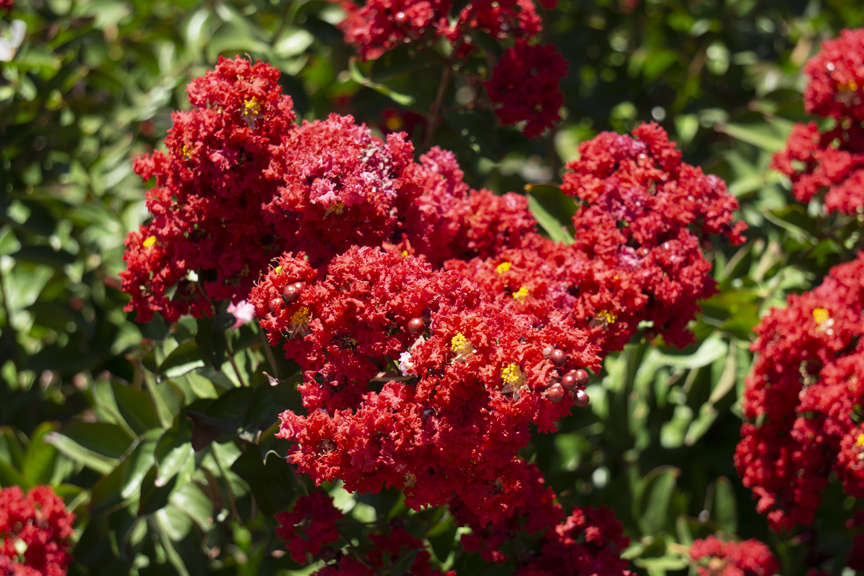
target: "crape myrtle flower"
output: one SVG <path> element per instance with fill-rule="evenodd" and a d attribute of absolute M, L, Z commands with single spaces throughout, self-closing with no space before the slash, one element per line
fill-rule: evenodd
<path fill-rule="evenodd" d="M 284 540 L 292 558 L 296 563 L 307 564 L 307 556 L 316 557 L 327 547 L 337 541 L 339 537 L 337 522 L 343 518 L 343 514 L 333 506 L 332 500 L 322 491 L 313 491 L 307 496 L 303 496 L 295 502 L 290 511 L 283 512 L 276 515 L 276 519 L 280 526 L 276 530 L 278 536 Z"/>
<path fill-rule="evenodd" d="M 702 253 L 701 242 L 712 236 L 726 236 L 734 245 L 742 242 L 743 222 L 733 223 L 733 213 L 738 207 L 736 199 L 727 193 L 725 183 L 715 176 L 704 174 L 701 169 L 682 162 L 680 153 L 659 124 L 642 124 L 634 130 L 633 137 L 607 132 L 579 145 L 579 159 L 568 164 L 569 172 L 564 175 L 564 192 L 579 198 L 581 203 L 574 217 L 576 245 L 592 263 L 613 272 L 606 280 L 614 291 L 628 293 L 627 286 L 639 292 L 622 302 L 624 306 L 609 303 L 609 309 L 595 311 L 599 320 L 615 318 L 622 331 L 601 331 L 615 341 L 609 347 L 616 350 L 629 339 L 629 332 L 642 320 L 652 320 L 655 331 L 677 347 L 688 344 L 692 338 L 685 326 L 698 310 L 698 300 L 709 297 L 717 291 L 709 272 L 711 266 Z"/>
<path fill-rule="evenodd" d="M 848 119 L 858 123 L 864 121 L 864 30 L 842 30 L 840 37 L 823 42 L 819 53 L 806 64 L 804 71 L 810 80 L 804 94 L 805 108 L 812 114 L 824 117 L 832 117 L 841 121 Z"/>
<path fill-rule="evenodd" d="M 811 523 L 832 470 L 836 471 L 845 491 L 854 498 L 864 498 L 864 430 L 860 425 L 860 408 L 864 403 L 864 386 L 860 378 L 864 364 L 862 309 L 864 305 L 864 253 L 855 260 L 833 268 L 820 286 L 809 292 L 788 297 L 786 308 L 771 310 L 756 329 L 757 339 L 751 347 L 758 356 L 748 379 L 743 401 L 744 416 L 749 421 L 743 424 L 735 461 L 744 484 L 753 490 L 759 512 L 766 515 L 771 525 L 778 530 Z"/>
<path fill-rule="evenodd" d="M 756 540 L 748 540 L 739 542 L 722 540 L 714 536 L 694 541 L 690 548 L 690 556 L 695 565 L 700 576 L 773 576 L 779 573 L 780 569 L 779 563 L 766 545 Z"/>
<path fill-rule="evenodd" d="M 819 53 L 803 69 L 809 80 L 804 96 L 806 109 L 812 114 L 832 119 L 823 131 L 816 123 L 797 124 L 789 136 L 786 149 L 773 157 L 773 167 L 791 179 L 793 193 L 799 201 L 807 203 L 818 196 L 828 212 L 860 214 L 864 206 L 864 85 L 864 30 L 844 30 L 839 38 L 824 42 Z"/>
<path fill-rule="evenodd" d="M 347 16 L 340 26 L 344 33 L 345 41 L 355 47 L 363 60 L 374 60 L 401 44 L 415 42 L 428 37 L 447 25 L 447 17 L 453 0 L 367 0 L 359 5 L 350 0 L 340 0 L 339 4 L 345 9 Z"/>
<path fill-rule="evenodd" d="M 471 56 L 476 50 L 474 39 L 479 33 L 500 43 L 504 54 L 491 71 L 485 85 L 496 114 L 504 125 L 524 123 L 523 131 L 527 137 L 536 137 L 560 121 L 559 110 L 565 101 L 559 87 L 560 81 L 567 74 L 567 64 L 554 47 L 534 43 L 542 32 L 542 21 L 533 0 L 470 0 L 451 18 L 452 0 L 367 0 L 359 4 L 351 0 L 338 0 L 348 14 L 340 25 L 346 42 L 354 46 L 363 60 L 374 60 L 402 44 L 418 45 L 431 43 L 435 38 L 443 38 L 450 43 L 450 67 Z M 544 0 L 541 4 L 547 9 L 553 9 L 557 3 L 553 0 Z"/>
<path fill-rule="evenodd" d="M 167 151 L 136 159 L 135 170 L 145 181 L 155 179 L 155 186 L 147 192 L 147 207 L 153 219 L 128 236 L 124 258 L 127 268 L 121 275 L 124 290 L 132 296 L 126 310 L 135 310 L 140 321 L 148 321 L 158 311 L 171 322 L 187 312 L 197 317 L 212 312 L 211 300 L 243 300 L 261 269 L 285 248 L 276 234 L 276 230 L 261 218 L 261 205 L 272 200 L 282 180 L 269 169 L 278 146 L 293 129 L 294 115 L 291 98 L 281 93 L 278 71 L 263 63 L 253 64 L 240 57 L 232 60 L 221 58 L 215 69 L 189 83 L 187 93 L 193 109 L 173 114 L 174 123 L 165 140 Z"/>
<path fill-rule="evenodd" d="M 533 428 L 547 434 L 575 406 L 588 404 L 585 384 L 607 354 L 622 348 L 646 319 L 673 344 L 687 343 L 686 323 L 697 310 L 696 300 L 714 293 L 709 266 L 699 246 L 713 235 L 741 241 L 739 226 L 731 223 L 736 200 L 727 195 L 721 181 L 683 163 L 661 128 L 649 124 L 617 142 L 606 134 L 582 147 L 585 166 L 574 162 L 565 178 L 564 190 L 584 200 L 573 224 L 589 238 L 567 247 L 526 230 L 518 239 L 483 247 L 464 241 L 461 201 L 472 196 L 452 155 L 435 149 L 405 172 L 422 191 L 408 198 L 424 207 L 431 232 L 418 239 L 408 230 L 402 243 L 352 247 L 319 266 L 304 253 L 284 253 L 251 292 L 250 299 L 270 341 L 304 369 L 301 387 L 305 416 L 288 410 L 281 415 L 280 436 L 292 442 L 289 460 L 318 483 L 340 479 L 350 491 L 377 492 L 388 486 L 404 491 L 408 506 L 448 505 L 478 533 L 510 534 L 527 486 L 535 482 L 516 454 L 528 444 Z M 520 209 L 513 211 L 513 222 L 534 224 Z M 662 306 L 684 309 L 689 316 L 673 318 Z M 476 228 L 498 236 L 501 225 L 483 225 Z M 602 235 L 599 225 L 612 225 L 611 240 Z"/>
<path fill-rule="evenodd" d="M 336 509 L 330 497 L 322 491 L 314 491 L 296 500 L 290 511 L 278 514 L 276 518 L 280 525 L 277 529 L 278 536 L 284 540 L 293 560 L 300 564 L 306 565 L 320 558 L 338 559 L 314 573 L 319 576 L 353 574 L 360 576 L 372 576 L 393 565 L 401 558 L 410 554 L 414 554 L 409 573 L 421 576 L 443 576 L 442 572 L 435 569 L 430 562 L 430 555 L 421 542 L 403 528 L 391 527 L 387 530 L 371 533 L 366 536 L 372 546 L 364 556 L 362 562 L 350 555 L 341 556 L 340 545 L 334 546 L 340 538 L 337 523 L 345 519 L 344 515 Z M 447 576 L 453 576 L 454 572 L 448 572 Z"/>
<path fill-rule="evenodd" d="M 535 137 L 556 124 L 560 119 L 559 111 L 565 100 L 559 88 L 561 79 L 566 76 L 568 67 L 564 59 L 552 45 L 532 45 L 523 41 L 519 41 L 504 54 L 494 69 L 491 78 L 485 85 L 490 99 L 496 107 L 495 112 L 502 124 L 508 125 L 525 122 L 523 131 L 527 137 Z"/>
<path fill-rule="evenodd" d="M 38 486 L 24 494 L 18 486 L 0 489 L 0 571 L 18 576 L 65 576 L 70 559 L 67 549 L 74 519 L 74 515 L 67 511 L 62 500 L 48 486 Z"/>

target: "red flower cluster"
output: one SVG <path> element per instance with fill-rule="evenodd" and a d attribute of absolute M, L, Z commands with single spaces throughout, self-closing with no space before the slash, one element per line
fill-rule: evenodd
<path fill-rule="evenodd" d="M 586 508 L 582 509 L 577 508 L 560 524 L 543 537 L 539 554 L 517 572 L 517 576 L 558 576 L 631 575 L 626 562 L 619 557 L 628 544 L 628 539 L 623 535 L 622 526 L 614 517 L 611 511 L 604 509 Z"/>
<path fill-rule="evenodd" d="M 856 498 L 864 498 L 864 428 L 860 423 L 864 401 L 864 383 L 859 376 L 864 368 L 864 322 L 864 253 L 854 261 L 835 267 L 819 287 L 801 295 L 790 295 L 786 309 L 773 309 L 762 321 L 757 329 L 758 338 L 751 348 L 759 355 L 748 381 L 744 399 L 745 417 L 753 422 L 742 425 L 742 438 L 736 453 L 736 464 L 745 485 L 751 488 L 758 500 L 757 510 L 766 515 L 774 528 L 779 529 L 811 523 L 832 469 L 836 471 L 847 493 Z"/>
<path fill-rule="evenodd" d="M 731 216 L 737 205 L 720 180 L 684 163 L 660 126 L 642 125 L 631 137 L 606 133 L 580 147 L 581 159 L 571 164 L 562 189 L 582 200 L 573 222 L 579 240 L 569 247 L 540 237 L 524 196 L 470 189 L 452 153 L 434 148 L 415 162 L 411 144 L 399 133 L 381 140 L 346 116 L 294 125 L 290 101 L 281 93 L 272 67 L 227 59 L 188 89 L 194 110 L 177 114 L 167 141 L 169 151 L 138 162 L 138 171 L 157 180 L 147 199 L 154 220 L 129 236 L 124 283 L 141 318 L 158 311 L 171 320 L 183 313 L 210 314 L 212 301 L 248 299 L 269 339 L 302 367 L 305 379 L 299 388 L 307 415 L 283 412 L 279 435 L 292 441 L 290 460 L 317 483 L 340 479 L 349 491 L 376 492 L 387 486 L 405 491 L 408 506 L 449 505 L 458 521 L 474 530 L 466 545 L 502 561 L 501 545 L 518 531 L 547 536 L 551 555 L 605 556 L 606 544 L 584 551 L 548 533 L 564 516 L 538 470 L 517 457 L 535 429 L 549 433 L 574 405 L 586 406 L 589 371 L 598 371 L 605 355 L 620 349 L 647 321 L 672 344 L 688 343 L 687 323 L 714 287 L 700 245 L 714 235 L 742 240 Z M 303 521 L 302 512 L 281 516 L 282 532 L 296 558 L 330 544 L 334 516 L 325 514 L 321 521 Z M 614 529 L 605 540 L 617 551 Z"/>
<path fill-rule="evenodd" d="M 329 548 L 326 556 L 335 561 L 315 572 L 313 576 L 373 576 L 394 565 L 403 557 L 413 553 L 413 561 L 410 567 L 410 574 L 420 576 L 445 576 L 431 566 L 429 554 L 421 542 L 403 528 L 391 527 L 388 532 L 376 532 L 368 535 L 369 545 L 365 554 L 350 547 L 342 553 L 342 545 L 335 545 L 339 537 L 338 522 L 344 521 L 344 515 L 334 507 L 332 501 L 324 492 L 316 491 L 297 500 L 291 510 L 276 516 L 281 525 L 277 530 L 278 535 L 284 539 L 293 559 L 300 564 L 308 563 L 307 555 L 314 557 L 321 556 L 323 551 Z M 448 572 L 446 576 L 454 576 L 454 572 Z"/>
<path fill-rule="evenodd" d="M 353 245 L 375 245 L 403 238 L 435 263 L 454 256 L 489 254 L 493 247 L 513 245 L 535 226 L 524 197 L 472 190 L 461 181 L 462 175 L 452 155 L 433 148 L 418 165 L 413 159 L 413 147 L 402 134 L 390 134 L 384 142 L 350 117 L 332 115 L 327 120 L 295 124 L 290 97 L 281 94 L 277 71 L 270 66 L 241 59 L 221 59 L 215 70 L 191 83 L 188 90 L 193 110 L 174 113 L 174 125 L 166 139 L 167 152 L 136 160 L 135 168 L 144 179 L 155 178 L 156 186 L 147 193 L 147 205 L 153 220 L 128 236 L 122 288 L 132 296 L 126 310 L 135 310 L 140 321 L 148 321 L 156 311 L 172 322 L 184 314 L 212 315 L 215 301 L 242 301 L 270 261 L 285 251 L 304 251 L 317 266 Z"/>
<path fill-rule="evenodd" d="M 859 215 L 864 205 L 864 128 L 861 123 L 864 119 L 864 30 L 845 30 L 840 38 L 823 43 L 820 53 L 805 65 L 805 73 L 811 78 L 804 96 L 807 110 L 811 113 L 832 119 L 833 127 L 823 131 L 814 123 L 796 125 L 789 138 L 786 149 L 774 157 L 773 164 L 776 169 L 789 177 L 793 185 L 793 192 L 799 201 L 808 202 L 817 195 L 824 192 L 824 203 L 827 210 Z"/>
<path fill-rule="evenodd" d="M 739 542 L 725 541 L 712 536 L 705 539 L 694 541 L 690 548 L 690 558 L 697 563 L 697 569 L 700 576 L 772 576 L 779 573 L 780 567 L 776 559 L 766 545 L 756 540 L 748 540 Z"/>
<path fill-rule="evenodd" d="M 500 42 L 512 44 L 495 67 L 485 86 L 500 121 L 507 125 L 525 122 L 524 133 L 530 137 L 537 136 L 560 121 L 559 110 L 564 102 L 558 85 L 567 72 L 567 64 L 552 45 L 530 45 L 542 32 L 542 23 L 533 0 L 471 0 L 449 21 L 453 0 L 367 0 L 359 6 L 350 0 L 337 0 L 346 10 L 347 16 L 341 25 L 347 43 L 354 45 L 364 60 L 374 60 L 401 44 L 431 41 L 436 38 L 444 38 L 450 42 L 454 59 L 467 58 L 476 48 L 471 39 L 472 34 L 480 33 L 490 36 Z M 553 9 L 557 2 L 546 0 L 540 3 L 547 9 Z"/>
<path fill-rule="evenodd" d="M 65 576 L 70 557 L 66 549 L 68 540 L 72 533 L 73 515 L 67 511 L 62 500 L 47 486 L 40 486 L 32 489 L 25 496 L 18 486 L 0 489 L 0 573 L 21 576 Z"/>
<path fill-rule="evenodd" d="M 128 268 L 122 273 L 123 289 L 132 296 L 126 310 L 137 310 L 139 320 L 147 321 L 156 310 L 172 322 L 185 313 L 199 316 L 212 313 L 212 300 L 242 300 L 270 259 L 285 249 L 285 242 L 263 215 L 263 206 L 274 199 L 283 180 L 270 168 L 293 125 L 294 115 L 291 98 L 281 93 L 278 71 L 263 63 L 252 64 L 241 58 L 220 60 L 215 70 L 191 82 L 187 90 L 192 110 L 173 113 L 174 124 L 166 139 L 167 153 L 159 152 L 135 161 L 135 170 L 144 180 L 155 179 L 155 187 L 147 192 L 147 205 L 153 220 L 128 236 L 124 258 Z"/>
<path fill-rule="evenodd" d="M 542 134 L 547 128 L 556 124 L 560 119 L 559 111 L 564 101 L 563 96 L 558 88 L 560 81 L 567 73 L 567 63 L 552 45 L 530 45 L 523 41 L 518 41 L 501 58 L 486 86 L 490 100 L 497 106 L 496 112 L 500 121 L 504 124 L 515 124 L 519 122 L 526 122 L 523 130 L 526 136 L 533 137 Z"/>
<path fill-rule="evenodd" d="M 436 149 L 404 172 L 420 190 L 407 210 L 406 229 L 400 242 L 350 248 L 321 267 L 307 253 L 285 253 L 249 296 L 272 344 L 282 343 L 286 356 L 298 362 L 306 375 L 300 389 L 307 415 L 283 412 L 280 435 L 294 443 L 290 460 L 317 482 L 341 479 L 350 491 L 377 492 L 387 485 L 405 491 L 409 507 L 449 504 L 457 518 L 481 534 L 490 559 L 502 559 L 490 542 L 500 542 L 527 523 L 533 533 L 557 522 L 558 512 L 533 512 L 525 503 L 553 499 L 537 470 L 516 458 L 519 450 L 528 444 L 532 428 L 549 433 L 574 404 L 586 405 L 587 370 L 598 370 L 605 355 L 622 347 L 646 320 L 673 343 L 687 343 L 686 323 L 697 309 L 696 300 L 713 293 L 709 267 L 699 248 L 700 241 L 716 234 L 740 241 L 738 227 L 731 226 L 735 200 L 726 194 L 721 181 L 685 164 L 660 127 L 648 124 L 635 131 L 636 139 L 606 133 L 582 146 L 582 161 L 572 164 L 563 189 L 584 201 L 573 221 L 581 240 L 569 247 L 537 236 L 523 198 L 469 191 L 451 154 Z"/>
<path fill-rule="evenodd" d="M 2 10 L 11 11 L 14 5 L 14 0 L 0 0 L 0 10 Z"/>

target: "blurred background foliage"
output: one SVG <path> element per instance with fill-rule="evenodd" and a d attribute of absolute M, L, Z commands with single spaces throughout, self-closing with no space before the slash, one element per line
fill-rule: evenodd
<path fill-rule="evenodd" d="M 136 324 L 122 309 L 127 298 L 118 290 L 125 234 L 145 219 L 144 186 L 131 171 L 132 158 L 156 147 L 171 124 L 170 110 L 185 107 L 184 85 L 224 55 L 243 53 L 277 66 L 302 118 L 346 112 L 379 129 L 413 128 L 418 151 L 433 143 L 455 150 L 473 186 L 527 192 L 545 231 L 563 240 L 571 205 L 555 187 L 564 163 L 576 158 L 578 143 L 603 130 L 626 131 L 649 119 L 665 125 L 688 160 L 724 178 L 741 203 L 750 242 L 737 249 L 718 247 L 715 269 L 721 292 L 704 304 L 704 314 L 694 327 L 698 342 L 684 351 L 665 348 L 661 342 L 635 343 L 609 361 L 590 389 L 591 410 L 576 411 L 554 436 L 538 437 L 527 456 L 538 461 L 565 505 L 611 505 L 633 539 L 627 554 L 639 571 L 655 575 L 686 571 L 686 547 L 692 539 L 718 531 L 769 541 L 783 563 L 783 574 L 801 574 L 824 559 L 835 573 L 851 542 L 836 522 L 808 533 L 772 536 L 738 480 L 731 460 L 740 425 L 738 399 L 749 367 L 751 331 L 768 308 L 817 283 L 831 265 L 852 259 L 861 222 L 819 214 L 791 201 L 787 185 L 769 169 L 770 155 L 782 147 L 793 122 L 803 118 L 801 67 L 824 39 L 864 23 L 864 4 L 842 0 L 563 0 L 545 19 L 545 39 L 556 44 L 569 63 L 564 120 L 553 133 L 533 141 L 497 124 L 488 106 L 474 100 L 477 76 L 458 79 L 445 96 L 440 123 L 431 134 L 412 112 L 427 117 L 445 61 L 405 45 L 372 64 L 356 62 L 335 26 L 343 15 L 337 5 L 319 0 L 177 0 L 17 0 L 14 10 L 0 19 L 0 133 L 0 486 L 52 483 L 78 516 L 73 573 L 148 574 L 305 574 L 280 550 L 272 517 L 310 487 L 281 459 L 286 450 L 273 436 L 278 411 L 298 406 L 296 369 L 268 352 L 254 324 L 235 328 L 227 311 L 197 322 Z M 415 534 L 428 537 L 436 562 L 465 574 L 496 573 L 457 548 L 458 529 L 442 509 L 408 515 L 397 494 L 351 495 L 333 485 L 337 504 L 359 522 L 386 521 L 400 514 Z M 829 494 L 823 518 L 841 518 L 852 503 Z"/>

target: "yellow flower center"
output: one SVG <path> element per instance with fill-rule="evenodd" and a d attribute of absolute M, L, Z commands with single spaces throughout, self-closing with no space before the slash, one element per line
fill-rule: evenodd
<path fill-rule="evenodd" d="M 451 351 L 459 356 L 466 356 L 474 352 L 474 348 L 470 341 L 460 332 L 459 332 L 451 338 Z"/>
<path fill-rule="evenodd" d="M 513 390 L 523 385 L 525 381 L 525 377 L 519 365 L 514 363 L 511 363 L 504 366 L 501 371 L 501 379 L 506 388 Z"/>
<path fill-rule="evenodd" d="M 148 236 L 142 243 L 143 248 L 150 248 L 155 245 L 155 244 L 157 240 L 155 236 L 151 235 L 152 236 Z"/>
<path fill-rule="evenodd" d="M 244 116 L 256 116 L 260 113 L 261 106 L 257 98 L 253 97 L 248 100 L 244 100 L 244 107 L 243 112 Z"/>
<path fill-rule="evenodd" d="M 817 324 L 822 324 L 827 321 L 830 320 L 831 316 L 829 310 L 822 308 L 816 308 L 812 310 L 812 316 L 814 320 Z"/>
<path fill-rule="evenodd" d="M 274 274 L 277 275 L 281 274 L 282 270 L 282 266 L 280 265 L 278 265 L 274 270 Z"/>
<path fill-rule="evenodd" d="M 527 287 L 521 286 L 518 291 L 513 293 L 513 298 L 518 301 L 523 301 L 531 294 Z"/>
<path fill-rule="evenodd" d="M 325 215 L 332 215 L 330 214 L 340 215 L 344 212 L 345 208 L 345 204 L 341 201 L 337 201 L 326 209 Z"/>
<path fill-rule="evenodd" d="M 402 257 L 407 257 L 409 254 L 407 250 L 403 250 L 401 253 Z"/>
<path fill-rule="evenodd" d="M 838 87 L 841 91 L 850 92 L 854 92 L 858 90 L 858 84 L 853 80 L 848 81 L 850 82 L 839 84 Z"/>
<path fill-rule="evenodd" d="M 597 313 L 597 318 L 601 321 L 606 324 L 614 324 L 617 319 L 617 315 L 613 311 L 607 310 L 603 310 Z"/>
<path fill-rule="evenodd" d="M 856 442 L 856 447 L 864 449 L 864 433 L 862 433 L 857 437 Z"/>
<path fill-rule="evenodd" d="M 191 156 L 192 151 L 192 147 L 188 144 L 184 144 L 181 149 L 184 159 L 189 159 Z"/>
<path fill-rule="evenodd" d="M 502 262 L 495 268 L 495 272 L 500 275 L 505 273 L 509 271 L 512 265 L 510 262 L 504 261 L 505 262 Z"/>
<path fill-rule="evenodd" d="M 299 307 L 291 317 L 290 322 L 290 327 L 292 330 L 296 330 L 302 327 L 307 324 L 311 317 L 311 314 L 308 308 L 304 306 Z"/>

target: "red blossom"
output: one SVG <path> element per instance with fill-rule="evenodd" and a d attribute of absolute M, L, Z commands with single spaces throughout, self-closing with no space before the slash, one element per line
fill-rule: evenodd
<path fill-rule="evenodd" d="M 756 540 L 749 540 L 738 542 L 722 540 L 712 536 L 702 540 L 695 540 L 690 547 L 690 557 L 697 565 L 697 569 L 700 576 L 772 576 L 779 573 L 780 568 L 778 562 L 766 545 Z"/>
<path fill-rule="evenodd" d="M 332 501 L 324 492 L 315 491 L 307 496 L 303 496 L 295 502 L 290 511 L 280 513 L 275 516 L 280 525 L 277 529 L 278 536 L 284 540 L 293 560 L 302 564 L 307 563 L 307 555 L 314 557 L 320 554 L 323 549 L 337 541 L 339 534 L 336 523 L 343 518 L 343 514 L 334 507 Z"/>
<path fill-rule="evenodd" d="M 0 567 L 4 574 L 10 571 L 16 576 L 64 576 L 71 558 L 67 551 L 68 541 L 73 532 L 72 525 L 75 516 L 67 511 L 62 500 L 48 486 L 39 486 L 32 489 L 25 495 L 16 485 L 0 490 Z"/>
<path fill-rule="evenodd" d="M 832 468 L 837 470 L 847 493 L 857 498 L 864 496 L 864 475 L 861 468 L 864 441 L 858 423 L 860 406 L 864 401 L 864 386 L 859 377 L 864 369 L 864 345 L 859 342 L 863 331 L 861 318 L 864 299 L 864 253 L 855 260 L 832 269 L 821 285 L 810 292 L 789 297 L 785 308 L 771 310 L 756 329 L 757 337 L 751 348 L 758 356 L 748 380 L 743 402 L 744 416 L 755 423 L 744 423 L 735 461 L 744 484 L 752 489 L 758 500 L 757 510 L 766 515 L 774 528 L 781 529 L 812 522 Z"/>
<path fill-rule="evenodd" d="M 349 0 L 344 0 L 340 2 L 348 15 L 340 25 L 345 37 L 345 41 L 355 46 L 363 60 L 375 60 L 388 51 L 403 43 L 414 42 L 426 37 L 440 26 L 446 25 L 446 18 L 453 0 L 366 0 L 360 6 Z"/>
<path fill-rule="evenodd" d="M 541 134 L 560 120 L 559 111 L 564 101 L 559 85 L 562 78 L 566 76 L 568 67 L 566 62 L 552 45 L 532 45 L 520 40 L 503 55 L 493 71 L 491 79 L 486 83 L 487 91 L 500 121 L 506 125 L 526 122 L 523 131 L 526 136 L 533 137 Z"/>

